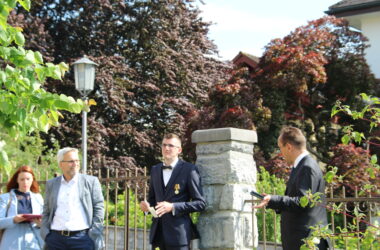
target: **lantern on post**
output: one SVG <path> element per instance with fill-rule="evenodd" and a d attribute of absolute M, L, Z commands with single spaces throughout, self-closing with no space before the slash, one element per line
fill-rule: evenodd
<path fill-rule="evenodd" d="M 78 92 L 82 95 L 82 99 L 86 104 L 88 99 L 87 95 L 94 89 L 95 71 L 97 64 L 89 59 L 85 56 L 78 60 L 73 63 L 75 80 L 75 87 Z M 83 110 L 82 115 L 82 152 L 83 156 L 82 165 L 82 173 L 86 174 L 87 170 L 87 112 Z"/>

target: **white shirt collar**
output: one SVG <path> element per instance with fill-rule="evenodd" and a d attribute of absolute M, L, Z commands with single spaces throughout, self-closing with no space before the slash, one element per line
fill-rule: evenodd
<path fill-rule="evenodd" d="M 172 167 L 172 171 L 178 162 L 179 160 L 179 158 L 178 157 L 169 165 Z M 166 169 L 164 170 L 169 170 L 170 172 L 170 169 Z"/>
<path fill-rule="evenodd" d="M 309 152 L 307 151 L 305 151 L 299 155 L 294 162 L 294 163 L 293 167 L 296 168 L 298 164 L 303 158 L 309 154 Z"/>
<path fill-rule="evenodd" d="M 61 181 L 62 183 L 66 183 L 67 184 L 73 182 L 71 183 L 76 183 L 78 180 L 78 174 L 79 173 L 75 174 L 73 178 L 69 181 L 66 181 L 63 175 L 62 176 Z"/>

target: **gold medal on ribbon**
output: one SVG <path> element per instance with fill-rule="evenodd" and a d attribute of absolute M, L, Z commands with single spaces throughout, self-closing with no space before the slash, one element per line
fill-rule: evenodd
<path fill-rule="evenodd" d="M 179 184 L 175 184 L 174 187 L 175 192 L 174 190 L 175 195 L 176 194 L 179 194 L 180 186 Z"/>

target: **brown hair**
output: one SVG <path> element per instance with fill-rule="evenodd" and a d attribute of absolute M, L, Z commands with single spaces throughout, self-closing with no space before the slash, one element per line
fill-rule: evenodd
<path fill-rule="evenodd" d="M 284 145 L 288 143 L 295 147 L 295 148 L 300 150 L 306 148 L 306 139 L 301 130 L 295 127 L 287 126 L 282 128 L 280 133 L 279 140 L 280 141 L 282 145 Z"/>
<path fill-rule="evenodd" d="M 172 133 L 167 133 L 169 134 L 165 134 L 163 138 L 164 139 L 172 139 L 174 138 L 178 140 L 181 146 L 181 141 L 180 137 L 176 134 Z"/>
<path fill-rule="evenodd" d="M 37 182 L 33 171 L 31 167 L 29 166 L 22 166 L 18 168 L 18 169 L 13 175 L 7 184 L 7 192 L 10 192 L 11 189 L 18 189 L 18 182 L 17 184 L 18 175 L 23 172 L 26 172 L 32 174 L 33 178 L 33 181 L 30 190 L 35 193 L 38 193 L 39 191 L 39 187 L 38 182 Z"/>

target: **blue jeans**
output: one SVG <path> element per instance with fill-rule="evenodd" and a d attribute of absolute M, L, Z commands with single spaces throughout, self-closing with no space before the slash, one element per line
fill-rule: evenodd
<path fill-rule="evenodd" d="M 55 231 L 50 231 L 50 233 L 46 236 L 45 240 L 45 244 L 48 250 L 94 250 L 94 244 L 93 240 L 89 237 L 88 232 L 84 231 L 81 232 L 71 236 L 65 236 Z"/>

